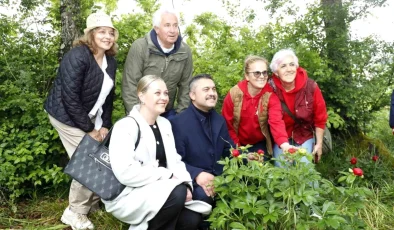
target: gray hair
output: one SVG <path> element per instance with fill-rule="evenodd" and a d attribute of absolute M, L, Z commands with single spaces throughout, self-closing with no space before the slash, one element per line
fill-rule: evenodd
<path fill-rule="evenodd" d="M 282 49 L 275 53 L 270 65 L 270 68 L 273 73 L 276 73 L 279 65 L 280 65 L 285 58 L 289 56 L 293 57 L 293 59 L 297 67 L 299 67 L 298 58 L 295 54 L 295 52 L 291 49 Z"/>
<path fill-rule="evenodd" d="M 180 22 L 180 17 L 178 11 L 174 10 L 176 9 L 168 8 L 162 8 L 158 10 L 153 14 L 152 23 L 154 28 L 155 27 L 160 27 L 161 22 L 163 14 L 172 14 L 176 16 L 178 22 L 178 26 Z"/>

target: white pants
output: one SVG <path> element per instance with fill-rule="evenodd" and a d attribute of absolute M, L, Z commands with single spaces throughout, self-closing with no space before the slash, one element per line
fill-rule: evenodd
<path fill-rule="evenodd" d="M 73 179 L 71 183 L 69 194 L 69 206 L 71 211 L 75 213 L 86 214 L 99 208 L 99 203 L 100 198 L 95 194 L 87 188 L 75 180 Z M 80 142 L 86 133 L 80 129 L 73 127 L 67 125 L 60 122 L 48 114 L 50 122 L 57 131 L 64 147 L 70 159 L 74 152 Z"/>

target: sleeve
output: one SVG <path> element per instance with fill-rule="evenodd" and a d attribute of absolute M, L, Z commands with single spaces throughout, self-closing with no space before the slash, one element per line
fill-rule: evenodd
<path fill-rule="evenodd" d="M 138 40 L 133 43 L 129 51 L 125 62 L 122 81 L 122 98 L 128 114 L 131 111 L 134 105 L 138 104 L 137 89 L 137 85 L 138 81 L 142 78 L 144 66 L 144 57 L 143 59 L 144 52 L 142 46 L 138 45 Z"/>
<path fill-rule="evenodd" d="M 394 89 L 391 95 L 390 111 L 389 124 L 391 128 L 394 128 Z"/>
<path fill-rule="evenodd" d="M 231 138 L 235 144 L 240 145 L 238 136 L 237 135 L 233 125 L 234 109 L 234 105 L 232 101 L 230 93 L 228 93 L 225 98 L 223 104 L 222 110 L 222 114 L 226 122 L 229 134 Z"/>
<path fill-rule="evenodd" d="M 275 93 L 271 93 L 269 100 L 268 107 L 268 122 L 270 126 L 270 130 L 272 135 L 275 142 L 278 146 L 286 142 L 288 142 L 288 138 L 285 123 L 284 123 L 282 110 L 281 103 L 279 99 Z"/>
<path fill-rule="evenodd" d="M 84 110 L 80 96 L 82 91 L 82 87 L 85 76 L 86 71 L 88 67 L 89 57 L 85 57 L 81 48 L 73 48 L 63 59 L 60 66 L 61 82 L 61 91 L 62 99 L 64 107 L 71 119 L 75 124 L 79 128 L 85 132 L 89 132 L 93 130 L 94 126 L 85 110 Z"/>
<path fill-rule="evenodd" d="M 320 128 L 324 130 L 325 128 L 328 116 L 327 113 L 325 101 L 321 92 L 320 88 L 316 85 L 316 88 L 314 92 L 314 126 Z"/>
<path fill-rule="evenodd" d="M 115 124 L 112 130 L 111 139 L 109 146 L 109 153 L 111 161 L 111 165 L 116 178 L 123 184 L 130 187 L 140 187 L 162 179 L 170 179 L 172 172 L 166 168 L 148 164 L 143 166 L 139 161 L 135 160 L 136 154 L 134 150 L 136 141 L 138 136 L 137 125 L 133 119 L 122 119 Z"/>
<path fill-rule="evenodd" d="M 176 149 L 181 158 L 181 159 L 185 164 L 187 170 L 190 174 L 192 180 L 196 180 L 195 179 L 200 173 L 204 171 L 204 169 L 192 166 L 185 161 L 188 149 L 188 142 L 182 133 L 181 129 L 180 129 L 176 123 L 172 120 L 172 128 L 174 136 Z"/>
<path fill-rule="evenodd" d="M 189 82 L 190 82 L 192 78 L 193 66 L 192 54 L 190 50 L 190 48 L 187 49 L 188 56 L 185 67 L 183 70 L 181 79 L 178 84 L 178 90 L 177 103 L 178 101 L 177 113 L 179 113 L 188 108 L 189 104 L 190 104 L 189 89 Z"/>
<path fill-rule="evenodd" d="M 117 64 L 115 60 L 113 60 L 114 67 L 113 71 L 114 79 L 114 86 L 107 97 L 104 104 L 103 105 L 103 112 L 102 116 L 103 124 L 102 126 L 108 129 L 110 129 L 112 126 L 112 120 L 113 104 L 115 95 L 116 83 L 116 74 Z"/>

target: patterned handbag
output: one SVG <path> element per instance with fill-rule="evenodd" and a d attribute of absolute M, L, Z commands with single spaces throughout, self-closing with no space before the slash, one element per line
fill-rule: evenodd
<path fill-rule="evenodd" d="M 118 181 L 113 172 L 111 167 L 108 149 L 108 147 L 112 131 L 112 127 L 104 140 L 100 142 L 96 140 L 89 135 L 85 134 L 64 170 L 64 172 L 96 194 L 104 200 L 113 200 L 122 192 L 125 186 Z M 132 116 L 128 116 L 136 121 L 138 129 L 138 133 L 137 140 L 135 144 L 135 150 L 140 142 L 140 128 L 138 123 Z"/>

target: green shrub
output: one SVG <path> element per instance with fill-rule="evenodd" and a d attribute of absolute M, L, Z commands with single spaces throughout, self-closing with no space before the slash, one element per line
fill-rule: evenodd
<path fill-rule="evenodd" d="M 222 175 L 215 178 L 214 184 L 217 195 L 217 205 L 209 219 L 212 223 L 212 227 L 218 229 L 361 229 L 365 227 L 364 221 L 359 218 L 357 214 L 364 206 L 364 202 L 371 193 L 366 187 L 353 186 L 360 178 L 349 172 L 343 175 L 348 183 L 342 187 L 337 187 L 329 181 L 322 178 L 315 169 L 314 164 L 307 164 L 299 161 L 304 155 L 311 160 L 311 156 L 303 149 L 299 149 L 293 154 L 285 153 L 286 159 L 281 161 L 284 168 L 275 167 L 270 163 L 262 163 L 258 161 L 246 161 L 247 156 L 243 153 L 237 157 L 226 158 L 219 162 L 224 165 L 224 171 Z M 319 218 L 311 213 L 318 214 Z"/>
<path fill-rule="evenodd" d="M 61 163 L 61 159 L 66 156 L 65 151 L 60 142 L 56 131 L 50 125 L 48 117 L 43 108 L 43 100 L 41 96 L 36 93 L 24 90 L 19 86 L 9 81 L 5 81 L 0 87 L 0 95 L 4 95 L 0 103 L 0 184 L 6 188 L 3 192 L 10 198 L 11 204 L 18 196 L 30 194 L 32 190 L 35 186 L 56 185 L 66 182 L 69 180 L 62 172 Z"/>

